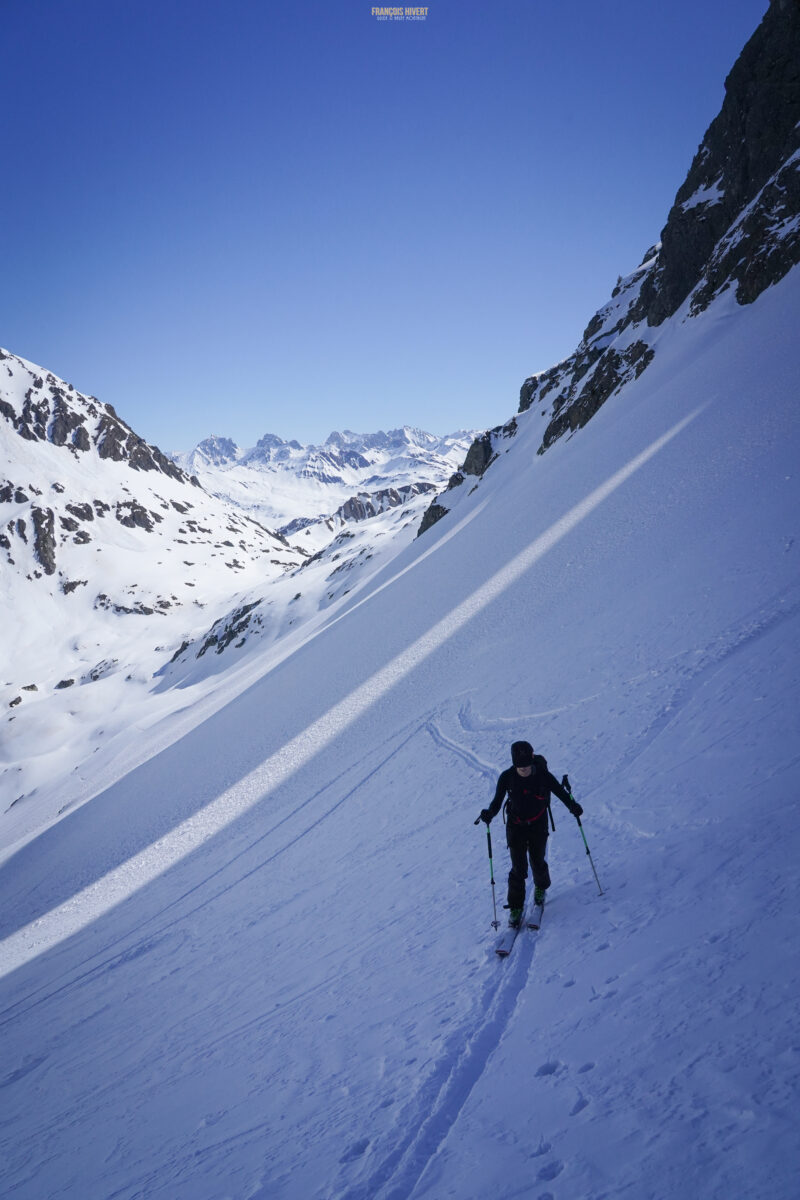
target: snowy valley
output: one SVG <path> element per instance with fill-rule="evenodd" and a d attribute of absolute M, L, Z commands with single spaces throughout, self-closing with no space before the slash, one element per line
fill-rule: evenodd
<path fill-rule="evenodd" d="M 800 435 L 797 406 L 800 359 L 800 10 L 776 0 L 728 78 L 724 108 L 707 133 L 658 241 L 589 324 L 574 356 L 524 381 L 517 413 L 472 440 L 397 431 L 413 460 L 345 433 L 317 449 L 269 440 L 255 460 L 223 438 L 174 461 L 143 445 L 109 410 L 6 354 L 1 430 L 11 463 L 1 505 L 4 705 L 2 788 L 2 1151 L 5 1194 L 18 1200 L 486 1200 L 794 1200 L 800 1151 L 799 899 Z M 541 932 L 522 931 L 507 961 L 496 958 L 485 830 L 474 825 L 517 738 L 530 740 L 559 778 L 568 770 L 603 891 L 598 892 L 575 820 L 556 801 L 548 857 L 553 880 Z M 401 499 L 356 522 L 337 512 L 351 498 L 395 490 Z M 498 905 L 504 900 L 507 857 L 499 817 L 492 826 Z M 276 502 L 282 482 L 303 505 Z"/>
<path fill-rule="evenodd" d="M 356 588 L 415 536 L 429 495 L 447 481 L 472 440 L 468 432 L 440 440 L 415 429 L 368 435 L 331 435 L 327 449 L 294 445 L 271 471 L 263 445 L 279 441 L 268 436 L 233 474 L 214 469 L 213 439 L 174 461 L 140 439 L 109 405 L 77 392 L 69 383 L 7 351 L 0 351 L 0 411 L 5 465 L 0 484 L 2 602 L 12 619 L 4 647 L 0 694 L 9 713 L 5 733 L 4 810 L 18 826 L 11 837 L 38 826 L 84 791 L 80 767 L 90 756 L 113 757 L 135 723 L 151 725 L 187 701 L 183 692 L 192 680 L 217 675 L 259 642 L 279 640 Z M 347 438 L 351 449 L 339 454 L 333 443 Z"/>

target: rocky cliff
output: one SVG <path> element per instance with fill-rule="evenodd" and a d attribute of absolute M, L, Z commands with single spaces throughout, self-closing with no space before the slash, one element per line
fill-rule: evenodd
<path fill-rule="evenodd" d="M 557 439 L 584 426 L 608 399 L 645 370 L 656 356 L 657 329 L 666 321 L 692 319 L 730 288 L 739 304 L 752 303 L 768 287 L 780 281 L 800 259 L 800 0 L 774 0 L 726 79 L 723 107 L 706 133 L 670 211 L 659 242 L 648 249 L 639 267 L 617 283 L 610 300 L 590 321 L 575 352 L 564 361 L 523 381 L 517 413 L 536 407 L 547 419 L 538 453 L 544 453 Z M 511 421 L 474 440 L 459 474 L 451 479 L 450 488 L 472 475 L 481 476 L 516 429 Z M 420 534 L 449 510 L 446 495 L 436 498 L 425 515 Z"/>

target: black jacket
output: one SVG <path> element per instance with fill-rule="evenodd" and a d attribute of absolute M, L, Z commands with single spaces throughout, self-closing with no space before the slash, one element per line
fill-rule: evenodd
<path fill-rule="evenodd" d="M 507 795 L 509 800 L 508 817 L 510 821 L 528 822 L 541 818 L 546 819 L 547 809 L 553 792 L 572 813 L 574 804 L 569 794 L 549 771 L 544 756 L 534 755 L 532 773 L 526 777 L 520 776 L 515 767 L 511 767 L 501 773 L 498 779 L 495 795 L 487 811 L 492 818 L 498 813 Z"/>

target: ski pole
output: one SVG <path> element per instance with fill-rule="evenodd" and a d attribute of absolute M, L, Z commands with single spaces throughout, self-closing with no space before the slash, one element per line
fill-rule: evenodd
<path fill-rule="evenodd" d="M 586 849 L 586 853 L 589 858 L 600 895 L 604 894 L 599 880 L 583 829 L 580 818 L 576 818 Z"/>
<path fill-rule="evenodd" d="M 589 859 L 599 891 L 599 895 L 604 895 L 595 867 L 581 822 L 580 817 L 576 817 L 577 822 L 582 836 L 587 855 Z M 567 791 L 570 797 L 574 802 L 567 774 L 562 777 L 562 785 Z"/>
<path fill-rule="evenodd" d="M 495 883 L 493 871 L 493 861 L 491 836 L 488 822 L 487 824 L 487 832 L 488 854 L 490 866 L 490 876 L 492 892 L 493 908 L 494 918 L 491 925 L 496 929 L 500 926 L 497 917 L 495 890 Z M 481 821 L 480 815 L 474 823 L 476 825 Z"/>

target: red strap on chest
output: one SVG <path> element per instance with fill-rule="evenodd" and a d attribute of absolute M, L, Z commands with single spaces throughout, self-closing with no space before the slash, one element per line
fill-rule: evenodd
<path fill-rule="evenodd" d="M 520 818 L 514 817 L 512 819 L 514 824 L 530 824 L 540 819 L 547 810 L 544 808 L 535 816 L 524 820 Z M 536 797 L 540 799 L 542 797 Z"/>

